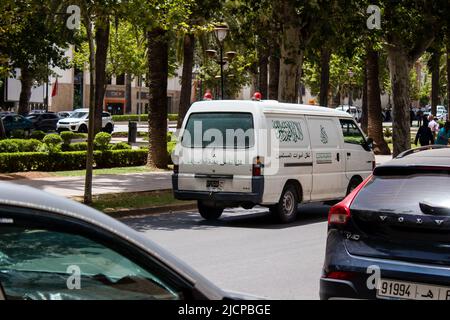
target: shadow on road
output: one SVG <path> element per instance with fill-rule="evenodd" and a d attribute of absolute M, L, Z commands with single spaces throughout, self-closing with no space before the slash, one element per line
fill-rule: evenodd
<path fill-rule="evenodd" d="M 319 204 L 300 205 L 298 218 L 295 222 L 288 224 L 279 224 L 266 208 L 257 208 L 250 210 L 244 210 L 239 208 L 226 210 L 220 220 L 216 221 L 207 221 L 202 219 L 197 211 L 192 211 L 180 213 L 170 213 L 154 215 L 145 217 L 127 218 L 121 221 L 140 232 L 155 230 L 165 231 L 188 230 L 208 230 L 227 227 L 253 229 L 272 229 L 277 230 L 323 222 L 327 220 L 328 211 L 330 206 Z"/>

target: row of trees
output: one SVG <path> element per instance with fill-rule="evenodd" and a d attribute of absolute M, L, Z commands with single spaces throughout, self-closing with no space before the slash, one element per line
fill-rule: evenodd
<path fill-rule="evenodd" d="M 228 60 L 226 96 L 231 98 L 245 85 L 250 85 L 261 92 L 263 96 L 285 102 L 300 102 L 300 88 L 305 84 L 318 94 L 321 106 L 329 106 L 336 97 L 341 100 L 344 95 L 361 95 L 363 99 L 363 128 L 375 141 L 376 153 L 387 154 L 391 152 L 384 140 L 382 127 L 380 94 L 388 91 L 392 98 L 394 156 L 410 147 L 409 110 L 414 93 L 411 72 L 416 61 L 422 57 L 432 74 L 432 104 L 435 109 L 446 81 L 447 100 L 450 95 L 448 58 L 450 53 L 449 2 L 445 0 L 432 1 L 416 0 L 407 1 L 341 0 L 151 0 L 147 1 L 89 0 L 56 1 L 52 0 L 25 0 L 20 2 L 4 0 L 0 6 L 0 72 L 4 75 L 20 67 L 22 87 L 19 112 L 26 112 L 33 83 L 48 79 L 48 66 L 70 67 L 70 63 L 64 55 L 64 49 L 71 44 L 75 47 L 75 59 L 71 62 L 81 68 L 90 67 L 90 103 L 92 123 L 89 134 L 89 150 L 92 151 L 92 137 L 100 130 L 103 101 L 108 75 L 126 73 L 128 87 L 134 78 L 145 79 L 150 92 L 149 105 L 149 148 L 148 165 L 160 168 L 167 167 L 166 140 L 167 116 L 167 81 L 177 65 L 183 65 L 179 126 L 190 104 L 194 68 L 203 88 L 212 88 L 216 85 L 219 66 L 204 53 L 217 45 L 211 31 L 217 22 L 226 22 L 230 28 L 230 34 L 224 44 L 226 50 L 238 52 Z M 67 28 L 67 19 L 74 16 L 66 13 L 69 5 L 77 5 L 80 9 L 81 28 L 74 30 Z M 90 201 L 90 185 L 92 170 L 92 157 L 87 157 L 86 202 Z"/>

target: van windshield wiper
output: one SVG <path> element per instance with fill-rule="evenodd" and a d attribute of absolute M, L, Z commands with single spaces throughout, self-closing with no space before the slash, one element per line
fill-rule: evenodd
<path fill-rule="evenodd" d="M 450 208 L 448 207 L 444 207 L 432 204 L 425 202 L 421 202 L 419 203 L 421 211 L 425 214 L 430 215 L 450 215 Z"/>

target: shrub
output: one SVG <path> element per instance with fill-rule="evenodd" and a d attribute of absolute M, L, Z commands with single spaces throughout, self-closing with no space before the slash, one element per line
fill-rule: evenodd
<path fill-rule="evenodd" d="M 94 143 L 96 147 L 100 150 L 104 151 L 109 149 L 109 145 L 111 140 L 111 134 L 103 132 L 100 132 L 95 136 Z"/>
<path fill-rule="evenodd" d="M 30 136 L 31 139 L 35 139 L 41 141 L 43 140 L 46 135 L 46 133 L 42 131 L 38 130 L 34 131 L 33 131 Z"/>
<path fill-rule="evenodd" d="M 11 153 L 0 153 L 0 171 L 5 173 L 29 171 L 42 171 L 47 172 L 73 170 L 81 170 L 85 168 L 86 160 L 86 151 L 77 151 L 73 152 L 61 152 L 49 153 L 43 152 Z M 94 151 L 95 168 L 111 168 L 116 167 L 139 166 L 145 165 L 147 160 L 147 150 L 116 150 L 114 151 L 106 151 L 102 152 L 98 151 Z"/>
<path fill-rule="evenodd" d="M 54 153 L 60 151 L 61 148 L 60 145 L 63 141 L 63 139 L 57 134 L 49 134 L 43 139 L 43 143 L 45 144 L 47 148 L 46 151 L 50 153 Z"/>
<path fill-rule="evenodd" d="M 130 150 L 133 148 L 130 145 L 124 142 L 119 142 L 121 143 L 114 144 L 111 146 L 111 150 Z"/>
<path fill-rule="evenodd" d="M 10 135 L 10 138 L 17 139 L 24 139 L 26 138 L 26 134 L 24 130 L 18 129 L 20 130 L 13 130 Z"/>
<path fill-rule="evenodd" d="M 41 141 L 34 139 L 10 139 L 10 141 L 18 145 L 19 149 L 18 153 L 19 152 L 37 152 L 41 147 L 43 143 Z"/>
<path fill-rule="evenodd" d="M 4 140 L 0 141 L 0 153 L 5 153 L 26 152 L 36 152 L 41 148 L 42 144 L 43 143 L 38 140 L 34 139 L 6 139 L 8 140 Z"/>
<path fill-rule="evenodd" d="M 68 151 L 87 151 L 88 147 L 87 142 L 81 142 L 79 143 L 75 143 L 68 145 L 70 146 L 70 150 Z"/>
<path fill-rule="evenodd" d="M 14 153 L 19 152 L 19 145 L 10 139 L 5 139 L 7 140 L 1 140 L 0 143 L 0 153 Z"/>
<path fill-rule="evenodd" d="M 120 167 L 139 166 L 146 165 L 148 153 L 147 150 L 111 150 L 109 151 L 105 151 L 100 153 L 96 153 L 95 157 L 95 161 L 97 165 L 97 168 L 109 168 Z"/>

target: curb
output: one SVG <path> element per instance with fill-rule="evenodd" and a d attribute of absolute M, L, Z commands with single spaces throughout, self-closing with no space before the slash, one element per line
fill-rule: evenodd
<path fill-rule="evenodd" d="M 125 209 L 116 211 L 102 212 L 116 219 L 122 219 L 132 217 L 142 217 L 149 216 L 157 214 L 162 214 L 179 212 L 189 210 L 197 210 L 197 203 L 185 203 L 187 204 L 171 205 L 161 206 L 155 207 L 135 209 Z"/>

